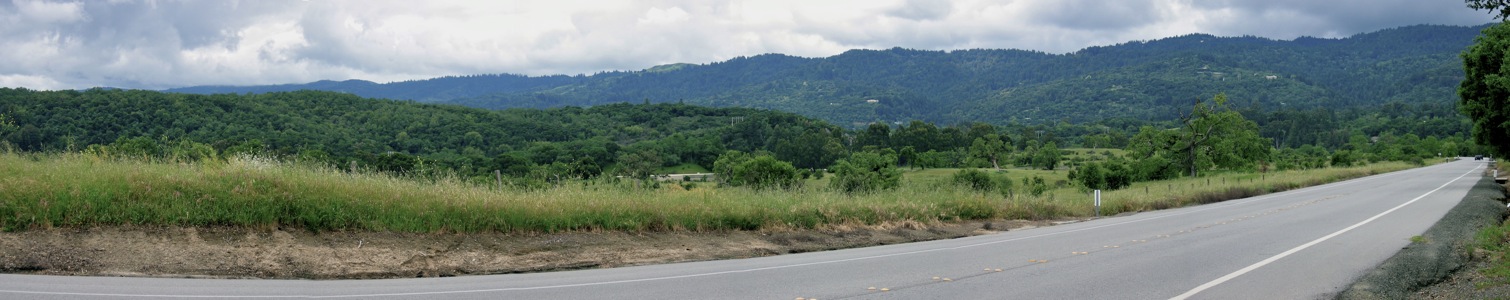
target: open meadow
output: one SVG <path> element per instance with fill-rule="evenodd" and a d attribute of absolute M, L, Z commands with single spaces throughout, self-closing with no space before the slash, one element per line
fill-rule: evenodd
<path fill-rule="evenodd" d="M 1046 220 L 1089 217 L 1095 214 L 1088 192 L 1074 184 L 1062 184 L 1068 171 L 1008 169 L 987 172 L 1018 182 L 1031 177 L 1044 178 L 1048 189 L 1033 196 L 1023 184 L 1006 191 L 978 191 L 952 184 L 950 178 L 958 169 L 930 169 L 905 171 L 901 187 L 888 191 L 848 194 L 830 189 L 825 179 L 810 179 L 797 188 L 761 190 L 719 186 L 714 183 L 664 183 L 654 187 L 611 181 L 564 181 L 545 188 L 503 188 L 448 179 L 423 180 L 377 174 L 349 173 L 334 169 L 252 157 L 184 163 L 105 159 L 85 154 L 30 154 L 0 153 L 0 227 L 12 231 L 31 228 L 130 225 L 292 227 L 313 230 L 356 230 L 410 232 L 710 231 L 786 229 L 998 219 Z M 1103 215 L 1207 203 L 1411 168 L 1406 163 L 1380 163 L 1356 167 L 1260 173 L 1231 173 L 1164 181 L 1138 182 L 1125 189 L 1103 192 Z"/>

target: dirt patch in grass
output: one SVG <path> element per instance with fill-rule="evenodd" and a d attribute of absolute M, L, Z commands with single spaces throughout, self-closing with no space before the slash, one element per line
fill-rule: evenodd
<path fill-rule="evenodd" d="M 556 271 L 754 257 L 953 238 L 1047 225 L 1041 221 L 1003 221 L 997 220 L 924 225 L 913 223 L 866 226 L 841 226 L 820 230 L 778 230 L 756 231 L 634 233 L 617 232 L 581 232 L 527 235 L 490 233 L 442 234 L 366 232 L 313 232 L 297 229 L 142 227 L 57 228 L 0 233 L 0 272 L 33 274 L 167 277 L 336 279 L 426 277 Z"/>

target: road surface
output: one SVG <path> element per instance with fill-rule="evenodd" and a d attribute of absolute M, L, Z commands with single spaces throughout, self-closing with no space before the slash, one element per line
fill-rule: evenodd
<path fill-rule="evenodd" d="M 136 299 L 161 298 L 224 299 L 332 298 L 341 299 L 952 299 L 1312 299 L 1332 296 L 1403 247 L 1452 208 L 1481 176 L 1484 161 L 1461 161 L 1239 200 L 1054 226 L 957 239 L 746 259 L 546 273 L 411 279 L 315 281 L 293 280 L 228 280 L 0 275 L 0 299 Z"/>

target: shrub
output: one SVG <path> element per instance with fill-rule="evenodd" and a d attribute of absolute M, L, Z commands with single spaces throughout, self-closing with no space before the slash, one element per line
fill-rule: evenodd
<path fill-rule="evenodd" d="M 1042 195 L 1049 190 L 1049 188 L 1044 179 L 1038 176 L 1034 176 L 1030 178 L 1026 177 L 1022 179 L 1024 186 L 1031 195 L 1036 197 Z"/>
<path fill-rule="evenodd" d="M 1089 189 L 1098 190 L 1114 190 L 1124 188 L 1130 185 L 1134 180 L 1136 176 L 1134 169 L 1129 167 L 1119 159 L 1117 160 L 1111 160 L 1098 163 L 1088 163 L 1082 167 L 1073 179 L 1078 183 Z"/>
<path fill-rule="evenodd" d="M 757 189 L 774 188 L 790 188 L 798 185 L 799 171 L 790 163 L 778 160 L 768 155 L 753 156 L 739 151 L 731 150 L 721 155 L 714 163 L 714 169 L 720 182 L 732 186 L 749 186 Z"/>
<path fill-rule="evenodd" d="M 991 191 L 996 189 L 997 183 L 988 173 L 975 169 L 962 169 L 954 174 L 950 179 L 955 185 L 965 186 L 978 191 Z"/>
<path fill-rule="evenodd" d="M 734 169 L 739 165 L 751 159 L 750 154 L 735 150 L 729 150 L 719 156 L 714 163 L 713 171 L 717 176 L 717 180 L 722 183 L 728 184 L 732 184 Z"/>
<path fill-rule="evenodd" d="M 788 188 L 795 187 L 798 181 L 798 170 L 790 163 L 778 160 L 770 156 L 758 156 L 734 167 L 730 183 L 737 186 L 749 186 L 757 189 L 778 188 Z"/>
<path fill-rule="evenodd" d="M 1008 198 L 1012 197 L 1015 191 L 1015 184 L 1013 180 L 1007 177 L 998 177 L 995 184 L 997 188 L 1001 195 Z"/>
<path fill-rule="evenodd" d="M 1330 165 L 1334 167 L 1349 167 L 1353 165 L 1358 159 L 1354 152 L 1350 150 L 1338 150 L 1332 154 L 1330 161 Z"/>
<path fill-rule="evenodd" d="M 1135 176 L 1134 171 L 1129 167 L 1119 161 L 1113 161 L 1106 163 L 1105 168 L 1104 179 L 1106 184 L 1105 189 L 1112 190 L 1121 189 L 1129 186 L 1134 182 Z"/>
<path fill-rule="evenodd" d="M 847 193 L 865 192 L 896 188 L 900 186 L 901 172 L 895 165 L 895 158 L 888 157 L 875 152 L 856 152 L 849 157 L 838 162 L 835 167 L 835 175 L 831 182 L 832 187 Z"/>
<path fill-rule="evenodd" d="M 1072 177 L 1079 183 L 1087 188 L 1095 190 L 1106 189 L 1105 171 L 1104 171 L 1099 163 L 1087 163 L 1074 173 Z"/>
<path fill-rule="evenodd" d="M 374 162 L 374 166 L 378 171 L 398 175 L 408 175 L 420 162 L 419 158 L 404 153 L 390 152 L 379 156 Z M 229 153 L 251 153 L 249 152 L 238 152 L 226 151 Z"/>

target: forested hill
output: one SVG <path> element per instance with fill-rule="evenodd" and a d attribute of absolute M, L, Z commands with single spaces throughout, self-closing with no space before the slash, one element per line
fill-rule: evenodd
<path fill-rule="evenodd" d="M 353 80 L 337 81 L 325 80 L 304 84 L 294 84 L 255 86 L 199 86 L 171 89 L 167 92 L 202 94 L 231 93 L 261 93 L 312 90 L 349 93 L 364 97 L 419 101 L 424 102 L 440 102 L 463 98 L 502 93 L 512 93 L 531 92 L 585 81 L 587 76 L 546 76 L 536 77 L 508 74 L 452 76 L 429 79 L 405 81 L 380 84 L 364 80 Z"/>
<path fill-rule="evenodd" d="M 800 113 L 846 125 L 919 119 L 948 124 L 970 121 L 1009 123 L 1081 122 L 1119 118 L 1174 120 L 1196 99 L 1208 99 L 1219 91 L 1227 94 L 1237 108 L 1260 111 L 1374 108 L 1385 103 L 1416 104 L 1449 104 L 1456 100 L 1455 89 L 1463 74 L 1458 56 L 1484 27 L 1466 27 L 1421 25 L 1384 30 L 1340 39 L 1301 38 L 1289 41 L 1250 37 L 1221 37 L 1199 34 L 1089 48 L 1065 55 L 1017 50 L 926 51 L 902 49 L 849 51 L 832 57 L 808 58 L 769 54 L 701 65 L 674 64 L 633 72 L 614 72 L 585 76 L 532 77 L 508 75 L 468 76 L 383 84 L 360 81 L 318 82 L 305 85 L 245 87 L 198 87 L 170 90 L 177 92 L 212 93 L 307 89 L 342 91 L 370 97 L 453 103 L 484 108 L 587 106 L 623 102 L 679 102 L 707 106 L 767 108 Z"/>

